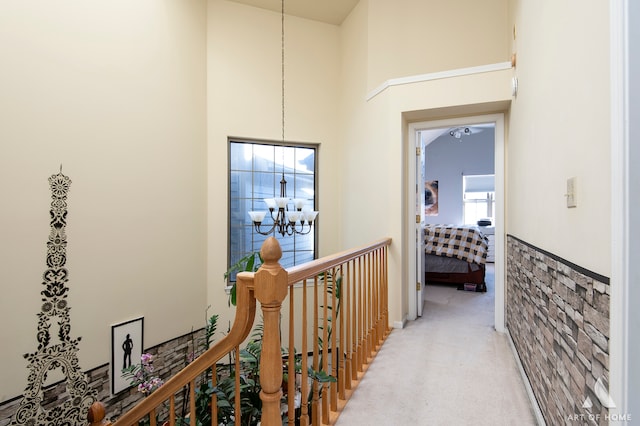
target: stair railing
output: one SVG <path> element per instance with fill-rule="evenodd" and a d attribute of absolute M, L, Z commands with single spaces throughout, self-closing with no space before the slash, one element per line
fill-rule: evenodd
<path fill-rule="evenodd" d="M 386 238 L 364 246 L 332 255 L 288 269 L 289 308 L 288 339 L 285 361 L 288 373 L 297 370 L 297 381 L 287 380 L 286 421 L 288 425 L 308 425 L 333 424 L 362 378 L 369 364 L 390 332 L 388 313 L 388 249 L 392 239 Z M 295 398 L 296 391 L 301 395 L 299 407 Z"/>
<path fill-rule="evenodd" d="M 244 272 L 238 274 L 236 283 L 237 305 L 233 327 L 227 335 L 113 423 L 106 420 L 104 405 L 98 401 L 91 406 L 87 417 L 90 425 L 137 426 L 140 420 L 148 418 L 150 426 L 155 426 L 157 409 L 168 402 L 169 412 L 163 424 L 176 426 L 176 396 L 188 385 L 189 414 L 196 417 L 196 379 L 211 368 L 214 381 L 217 362 L 228 354 L 235 351 L 235 372 L 240 371 L 240 345 L 250 333 L 255 319 L 256 299 L 260 302 L 263 319 L 263 330 L 260 366 L 261 425 L 266 426 L 281 426 L 284 419 L 288 425 L 333 424 L 360 381 L 370 362 L 390 332 L 388 324 L 388 248 L 392 240 L 387 238 L 363 247 L 346 251 L 285 270 L 279 263 L 282 253 L 276 238 L 269 237 L 260 249 L 263 263 L 256 273 Z M 241 392 L 235 391 L 235 425 L 241 425 Z M 212 419 L 217 419 L 217 399 L 214 391 L 210 405 Z M 281 339 L 283 326 L 288 335 L 288 346 L 283 349 Z M 289 295 L 289 312 L 283 312 L 282 304 Z M 240 389 L 240 374 L 235 374 L 235 389 Z M 283 325 L 282 315 L 289 315 Z"/>

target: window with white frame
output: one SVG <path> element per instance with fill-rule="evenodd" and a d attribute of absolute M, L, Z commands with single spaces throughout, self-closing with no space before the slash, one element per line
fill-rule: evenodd
<path fill-rule="evenodd" d="M 276 231 L 266 236 L 256 232 L 248 213 L 250 211 L 268 211 L 264 199 L 280 197 L 280 182 L 284 173 L 288 198 L 302 199 L 306 201 L 305 209 L 317 210 L 316 189 L 316 157 L 317 145 L 287 145 L 266 142 L 229 140 L 229 211 L 228 266 L 233 265 L 247 254 L 259 251 L 265 239 L 273 235 L 280 243 L 282 250 L 281 265 L 286 268 L 313 260 L 316 256 L 316 237 L 317 227 L 315 223 L 312 231 L 304 236 L 298 234 L 282 236 Z M 267 228 L 271 222 L 268 213 L 264 221 Z M 236 280 L 234 275 L 230 281 Z"/>
<path fill-rule="evenodd" d="M 492 173 L 491 175 L 467 175 L 463 176 L 463 216 L 465 224 L 476 224 L 478 220 L 488 218 L 493 221 L 493 213 L 495 209 L 495 177 Z"/>

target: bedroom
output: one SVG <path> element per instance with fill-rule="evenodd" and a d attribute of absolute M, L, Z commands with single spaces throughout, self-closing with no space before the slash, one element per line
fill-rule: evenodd
<path fill-rule="evenodd" d="M 495 224 L 494 217 L 495 203 L 494 164 L 495 130 L 493 123 L 426 130 L 421 132 L 424 149 L 423 161 L 424 201 L 425 206 L 424 225 L 425 283 L 456 284 L 459 290 L 486 291 L 485 273 L 493 274 L 495 257 Z"/>

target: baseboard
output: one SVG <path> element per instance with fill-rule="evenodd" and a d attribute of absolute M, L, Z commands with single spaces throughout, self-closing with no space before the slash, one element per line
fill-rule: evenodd
<path fill-rule="evenodd" d="M 393 326 L 393 328 L 398 329 L 403 329 L 407 322 L 407 316 L 406 316 L 401 320 L 403 321 L 394 321 Z"/>
<path fill-rule="evenodd" d="M 527 394 L 533 409 L 534 414 L 536 421 L 539 426 L 546 426 L 546 422 L 543 416 L 539 405 L 532 388 L 531 384 L 522 364 L 516 348 L 508 329 L 505 326 L 505 333 L 508 339 L 509 344 L 513 353 L 514 357 L 525 386 Z"/>

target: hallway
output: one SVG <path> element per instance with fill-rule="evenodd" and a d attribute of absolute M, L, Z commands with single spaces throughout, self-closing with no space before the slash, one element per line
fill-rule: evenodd
<path fill-rule="evenodd" d="M 425 301 L 423 317 L 408 323 L 405 328 L 393 330 L 369 368 L 367 373 L 336 422 L 337 426 L 372 425 L 382 426 L 401 425 L 535 425 L 536 421 L 521 377 L 506 335 L 498 334 L 493 327 L 494 292 L 493 277 L 493 264 L 487 267 L 487 293 L 459 291 L 452 285 L 427 285 L 425 289 Z"/>

